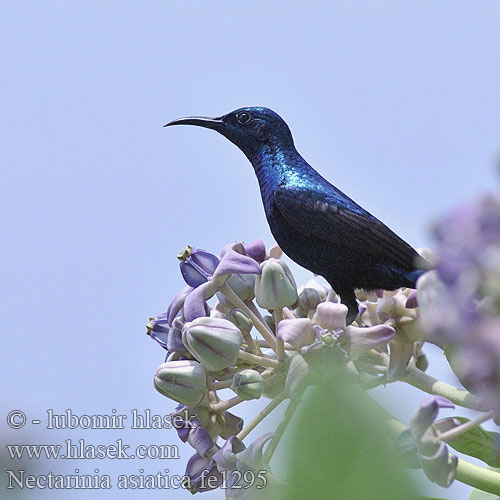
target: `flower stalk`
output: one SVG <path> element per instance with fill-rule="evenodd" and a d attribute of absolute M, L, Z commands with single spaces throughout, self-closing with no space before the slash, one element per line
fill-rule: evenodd
<path fill-rule="evenodd" d="M 437 441 L 441 441 L 448 442 L 452 441 L 462 434 L 486 421 L 490 420 L 495 415 L 493 411 L 489 411 L 469 421 L 450 430 L 439 434 L 436 438 Z"/>
<path fill-rule="evenodd" d="M 237 295 L 227 284 L 222 287 L 222 292 L 234 305 L 236 307 L 242 309 L 246 313 L 253 323 L 255 327 L 267 342 L 270 347 L 276 352 L 276 340 L 272 332 L 262 320 L 248 307 L 246 303 L 241 300 Z"/>

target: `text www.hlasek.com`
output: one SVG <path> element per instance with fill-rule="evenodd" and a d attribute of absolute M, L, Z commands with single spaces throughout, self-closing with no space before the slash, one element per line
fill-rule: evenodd
<path fill-rule="evenodd" d="M 123 443 L 121 439 L 116 440 L 115 444 L 105 445 L 86 444 L 83 438 L 75 442 L 69 439 L 62 445 L 6 445 L 7 450 L 11 459 L 38 459 L 42 458 L 51 459 L 162 459 L 179 459 L 178 447 L 175 445 L 138 445 L 133 453 L 130 450 L 131 446 Z"/>

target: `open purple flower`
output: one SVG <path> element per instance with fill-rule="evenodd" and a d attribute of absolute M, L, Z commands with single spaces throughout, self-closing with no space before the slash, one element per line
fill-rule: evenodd
<path fill-rule="evenodd" d="M 457 457 L 449 454 L 446 443 L 437 441 L 432 427 L 437 416 L 440 408 L 454 408 L 454 404 L 442 396 L 432 396 L 425 399 L 415 413 L 410 422 L 410 431 L 417 448 L 417 457 L 427 477 L 433 482 L 445 487 L 449 486 L 455 478 L 458 461 Z"/>

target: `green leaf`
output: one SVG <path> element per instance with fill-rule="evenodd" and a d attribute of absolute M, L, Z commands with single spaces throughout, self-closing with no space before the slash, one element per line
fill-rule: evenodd
<path fill-rule="evenodd" d="M 455 450 L 465 454 L 479 459 L 483 461 L 491 467 L 500 467 L 500 454 L 498 450 L 498 443 L 500 443 L 500 434 L 484 430 L 481 426 L 477 426 L 459 435 L 456 439 L 447 443 Z M 463 417 L 453 417 L 458 419 L 463 424 L 470 420 Z"/>
<path fill-rule="evenodd" d="M 470 496 L 469 495 L 468 500 L 500 500 L 500 499 L 497 495 L 482 491 L 483 490 L 473 489 Z"/>
<path fill-rule="evenodd" d="M 287 469 L 287 476 L 280 500 L 328 499 L 355 500 L 414 500 L 419 497 L 416 486 L 394 452 L 392 444 L 386 436 L 386 428 L 382 427 L 388 416 L 371 398 L 360 389 L 338 378 L 333 379 L 325 376 L 326 381 L 320 386 L 307 391 L 294 419 L 283 439 L 287 440 L 286 453 L 275 458 Z"/>

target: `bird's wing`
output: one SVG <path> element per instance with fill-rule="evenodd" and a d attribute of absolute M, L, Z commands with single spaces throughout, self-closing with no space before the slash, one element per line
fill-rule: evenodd
<path fill-rule="evenodd" d="M 380 221 L 357 205 L 349 198 L 338 190 L 331 194 L 321 191 L 317 192 L 299 187 L 289 187 L 283 184 L 275 190 L 275 205 L 288 223 L 298 231 L 306 236 L 312 236 L 333 244 L 347 248 L 354 252 L 361 252 L 386 261 L 405 269 L 415 269 L 417 255 L 415 250 Z"/>

